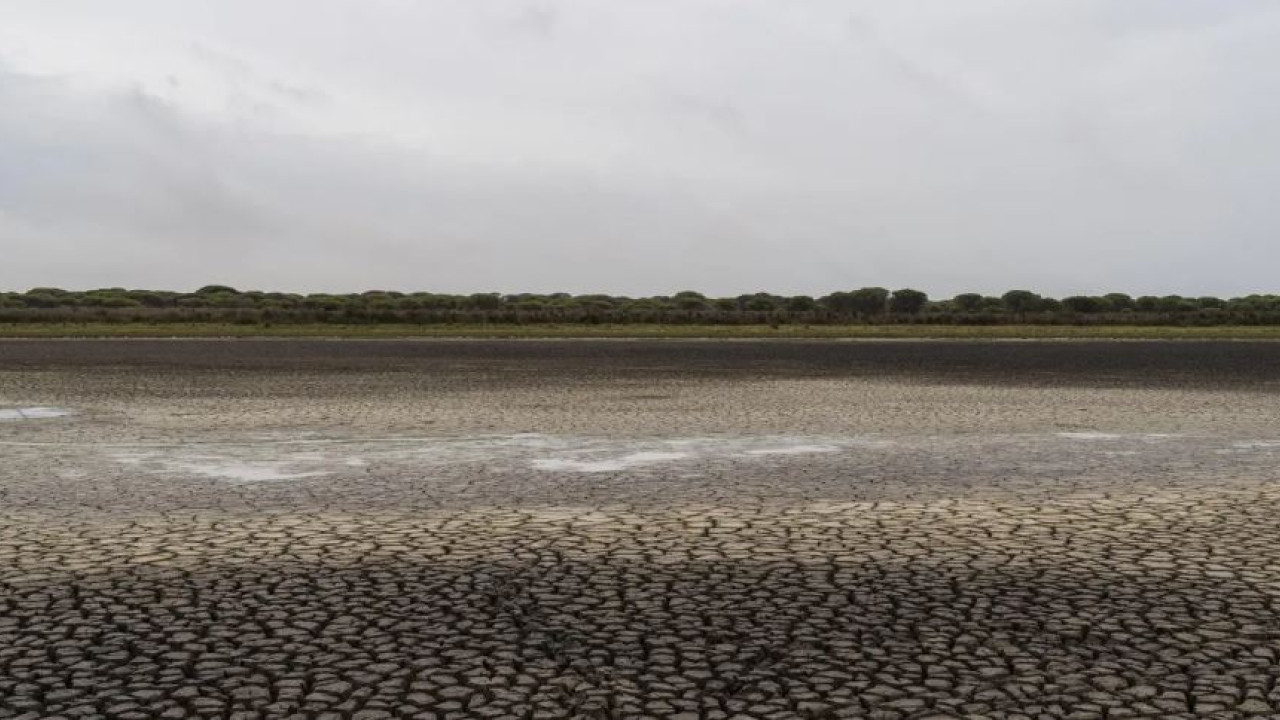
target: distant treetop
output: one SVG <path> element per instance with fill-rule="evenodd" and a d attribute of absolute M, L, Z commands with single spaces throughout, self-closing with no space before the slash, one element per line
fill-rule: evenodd
<path fill-rule="evenodd" d="M 974 292 L 961 293 L 949 299 L 931 299 L 923 290 L 868 287 L 835 291 L 823 296 L 787 296 L 764 292 L 718 297 L 691 290 L 639 298 L 601 294 L 479 292 L 467 294 L 374 290 L 347 294 L 240 291 L 228 285 L 210 284 L 190 293 L 113 287 L 79 291 L 39 286 L 24 292 L 0 292 L 0 322 L 114 320 L 140 321 L 333 322 L 472 322 L 771 323 L 922 323 L 967 324 L 1004 323 L 1219 324 L 1280 325 L 1280 294 L 1256 294 L 1235 298 L 1131 295 L 1119 292 L 1051 298 L 1026 289 L 1012 289 L 997 297 Z"/>

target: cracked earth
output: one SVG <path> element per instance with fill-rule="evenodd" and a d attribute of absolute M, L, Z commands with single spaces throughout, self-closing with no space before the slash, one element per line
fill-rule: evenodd
<path fill-rule="evenodd" d="M 0 495 L 0 718 L 51 718 L 724 718 L 1280 718 L 1280 345 L 1265 343 L 977 343 L 21 341 L 1 342 Z"/>

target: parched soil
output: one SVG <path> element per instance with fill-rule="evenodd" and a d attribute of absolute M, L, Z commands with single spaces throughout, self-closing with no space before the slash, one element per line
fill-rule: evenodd
<path fill-rule="evenodd" d="M 0 490 L 0 718 L 882 718 L 1280 718 L 1280 344 L 1239 342 L 74 341 L 0 341 L 0 411 Z"/>
<path fill-rule="evenodd" d="M 589 378 L 602 380 L 816 378 L 862 379 L 889 377 L 905 381 L 972 382 L 1043 386 L 1208 387 L 1258 389 L 1259 385 L 1280 392 L 1280 344 L 1268 341 L 952 340 L 779 340 L 311 340 L 236 339 L 232 340 L 66 340 L 0 341 L 0 372 L 23 370 L 160 373 L 186 375 L 256 371 L 280 375 L 301 372 L 374 375 L 411 373 L 454 385 L 474 380 L 478 373 L 506 384 Z"/>

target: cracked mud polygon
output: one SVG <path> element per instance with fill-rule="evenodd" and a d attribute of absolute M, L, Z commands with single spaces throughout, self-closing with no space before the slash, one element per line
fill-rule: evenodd
<path fill-rule="evenodd" d="M 0 718 L 884 718 L 1231 718 L 1280 716 L 1280 402 L 1280 345 L 1248 342 L 805 342 L 265 341 L 17 341 L 0 343 Z"/>

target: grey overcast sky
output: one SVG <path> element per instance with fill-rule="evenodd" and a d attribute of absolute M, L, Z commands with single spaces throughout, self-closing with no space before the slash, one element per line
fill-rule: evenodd
<path fill-rule="evenodd" d="M 207 283 L 300 291 L 400 290 L 667 293 L 690 288 L 724 295 L 758 290 L 814 294 L 872 284 L 923 289 L 935 295 L 1025 287 L 1058 295 L 1101 291 L 1228 295 L 1280 290 L 1280 3 L 1273 0 L 492 0 L 0 0 L 0 289 L 115 286 L 188 289 Z"/>

